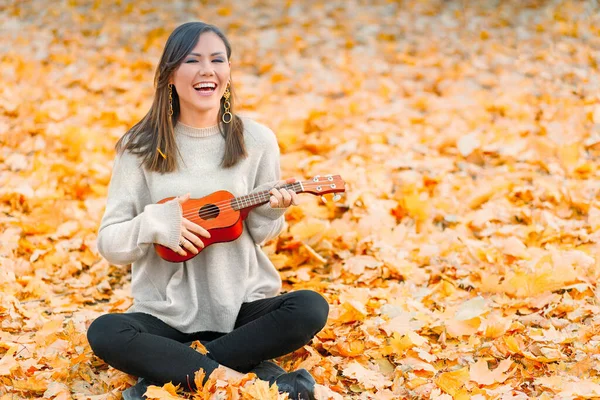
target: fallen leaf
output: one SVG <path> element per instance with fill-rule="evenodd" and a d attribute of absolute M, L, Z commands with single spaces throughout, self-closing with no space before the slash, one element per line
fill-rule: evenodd
<path fill-rule="evenodd" d="M 379 372 L 366 368 L 357 362 L 352 362 L 341 372 L 345 376 L 355 380 L 366 389 L 373 388 L 382 389 L 392 384 L 392 382 L 386 379 L 384 375 Z"/>
<path fill-rule="evenodd" d="M 160 387 L 153 385 L 149 385 L 144 395 L 149 399 L 164 400 L 174 400 L 183 398 L 177 394 L 178 387 L 175 387 L 172 383 L 168 383 Z"/>
<path fill-rule="evenodd" d="M 502 360 L 494 370 L 490 370 L 488 367 L 488 362 L 481 358 L 476 363 L 471 365 L 469 370 L 470 374 L 470 380 L 482 385 L 491 385 L 495 383 L 502 383 L 510 376 L 504 373 L 510 368 L 513 362 L 510 359 Z"/>
<path fill-rule="evenodd" d="M 465 302 L 460 305 L 455 314 L 454 319 L 458 321 L 465 321 L 470 320 L 479 316 L 483 314 L 487 310 L 485 298 L 478 296 Z"/>

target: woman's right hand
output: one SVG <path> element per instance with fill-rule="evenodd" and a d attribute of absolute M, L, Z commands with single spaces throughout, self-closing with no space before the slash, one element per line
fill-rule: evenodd
<path fill-rule="evenodd" d="M 187 255 L 186 249 L 187 250 L 194 254 L 198 254 L 199 252 L 198 248 L 204 248 L 204 244 L 200 238 L 197 235 L 208 238 L 212 237 L 208 231 L 197 224 L 184 217 L 182 218 L 181 229 L 181 234 L 179 242 L 179 246 L 176 250 L 177 253 L 183 256 Z M 184 194 L 186 195 L 176 197 L 177 200 L 182 208 L 183 210 L 183 205 L 190 197 L 190 193 Z"/>

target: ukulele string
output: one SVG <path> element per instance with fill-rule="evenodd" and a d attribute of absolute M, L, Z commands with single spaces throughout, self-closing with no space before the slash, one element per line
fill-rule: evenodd
<path fill-rule="evenodd" d="M 195 211 L 184 213 L 183 216 L 186 217 L 198 216 L 203 219 L 211 216 L 215 217 L 219 215 L 226 214 L 238 211 L 234 209 L 231 205 L 232 201 L 236 198 L 213 204 L 215 206 L 220 206 L 218 210 L 211 209 L 206 211 L 200 212 Z M 301 182 L 296 182 L 298 183 L 288 184 L 279 188 L 284 188 L 288 187 L 292 188 Z M 311 182 L 307 182 L 305 187 L 313 186 L 319 183 Z M 258 196 L 258 193 L 251 196 L 254 196 Z M 242 200 L 241 203 L 243 206 L 244 200 Z M 303 187 L 301 186 L 296 189 L 300 189 Z M 253 200 L 259 199 L 256 197 Z M 237 200 L 239 204 L 241 202 Z M 268 200 L 264 201 L 267 202 Z"/>
<path fill-rule="evenodd" d="M 213 214 L 215 215 L 223 214 L 217 210 L 212 209 L 203 212 L 191 211 L 193 212 L 184 213 L 183 216 L 186 217 L 198 215 L 202 218 L 207 217 Z M 221 210 L 233 209 L 231 203 L 235 200 L 239 202 L 241 202 L 234 198 L 220 202 L 211 204 L 210 203 L 207 205 L 212 205 L 217 207 Z M 290 185 L 290 188 L 301 182 L 291 184 L 287 184 L 279 188 L 286 188 Z M 247 196 L 257 196 L 252 200 L 256 200 L 260 194 L 260 192 Z M 244 200 L 241 201 L 243 205 Z M 298 189 L 302 188 L 300 186 Z M 263 193 L 268 193 L 267 191 Z"/>
<path fill-rule="evenodd" d="M 239 210 L 234 210 L 231 204 L 235 199 L 239 203 L 241 202 L 235 198 L 227 200 L 220 202 L 212 204 L 220 209 L 218 210 L 210 210 L 199 212 L 197 211 L 187 212 L 182 215 L 187 218 L 189 217 L 198 216 L 203 219 L 207 217 L 213 216 L 215 217 L 220 214 L 229 213 Z M 296 189 L 300 189 L 303 187 L 311 187 L 322 186 L 324 182 L 305 181 L 305 182 L 299 182 L 294 183 L 285 185 L 279 188 L 295 188 L 295 186 L 298 186 Z M 259 194 L 257 193 L 249 196 L 259 196 Z M 241 203 L 242 205 L 245 200 L 242 200 Z M 298 185 L 301 183 L 303 185 L 301 186 Z M 255 197 L 254 200 L 259 197 Z"/>

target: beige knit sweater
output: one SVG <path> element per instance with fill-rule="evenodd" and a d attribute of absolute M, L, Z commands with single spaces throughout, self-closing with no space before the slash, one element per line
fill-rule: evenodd
<path fill-rule="evenodd" d="M 220 165 L 225 143 L 216 126 L 207 128 L 194 128 L 178 123 L 175 128 L 176 140 L 181 156 L 178 170 L 172 173 L 162 174 L 148 171 L 140 165 L 140 158 L 127 152 L 117 155 L 114 163 L 105 212 L 98 233 L 98 250 L 109 262 L 119 265 L 132 264 L 132 293 L 135 304 L 126 312 L 144 312 L 155 316 L 176 329 L 188 333 L 202 331 L 228 332 L 232 330 L 242 303 L 273 296 L 279 292 L 281 285 L 279 274 L 269 259 L 260 248 L 260 244 L 278 235 L 284 227 L 284 209 L 272 209 L 268 203 L 253 209 L 245 220 L 243 234 L 233 242 L 213 244 L 188 261 L 181 263 L 168 262 L 157 256 L 152 243 L 159 243 L 174 250 L 178 245 L 182 215 L 180 204 L 173 200 L 163 204 L 156 204 L 160 199 L 190 193 L 192 198 L 200 198 L 219 190 L 228 190 L 236 197 L 272 187 L 280 179 L 279 148 L 274 133 L 266 127 L 248 118 L 243 118 L 245 130 L 244 137 L 248 156 L 232 168 L 224 169 Z"/>

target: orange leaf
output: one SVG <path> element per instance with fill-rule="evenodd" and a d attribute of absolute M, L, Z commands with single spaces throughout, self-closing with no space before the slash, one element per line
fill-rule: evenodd
<path fill-rule="evenodd" d="M 257 380 L 252 384 L 248 386 L 240 388 L 241 391 L 245 399 L 252 400 L 277 400 L 279 397 L 279 393 L 276 383 L 269 387 L 269 383 L 267 381 Z"/>
<path fill-rule="evenodd" d="M 439 388 L 441 388 L 444 392 L 449 394 L 455 398 L 459 394 L 461 394 L 466 382 L 469 380 L 469 371 L 467 367 L 464 367 L 457 370 L 453 371 L 446 372 L 439 374 L 435 380 L 435 382 Z"/>
<path fill-rule="evenodd" d="M 145 395 L 148 399 L 165 400 L 175 400 L 182 399 L 182 397 L 178 396 L 177 391 L 179 388 L 179 386 L 175 387 L 172 383 L 168 383 L 161 387 L 152 385 L 148 387 L 146 393 L 145 391 Z"/>
<path fill-rule="evenodd" d="M 361 321 L 365 319 L 366 315 L 351 304 L 349 303 L 345 303 L 341 306 L 344 311 L 337 320 L 338 323 L 346 323 L 350 322 Z"/>
<path fill-rule="evenodd" d="M 205 372 L 202 368 L 194 373 L 194 382 L 198 392 L 202 389 L 204 385 Z"/>
<path fill-rule="evenodd" d="M 365 348 L 364 343 L 360 340 L 354 340 L 352 341 L 344 341 L 338 342 L 336 346 L 340 354 L 346 357 L 356 357 L 362 354 Z"/>
<path fill-rule="evenodd" d="M 194 341 L 190 344 L 190 347 L 194 349 L 200 353 L 204 355 L 205 355 L 209 352 L 203 344 L 198 340 Z"/>

